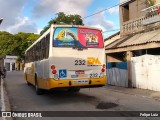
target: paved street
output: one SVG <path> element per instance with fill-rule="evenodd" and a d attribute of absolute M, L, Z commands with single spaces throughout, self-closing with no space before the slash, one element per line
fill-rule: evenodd
<path fill-rule="evenodd" d="M 6 84 L 7 89 L 11 105 L 13 111 L 100 111 L 104 110 L 111 111 L 160 111 L 160 101 L 154 99 L 141 96 L 139 96 L 132 94 L 126 94 L 122 92 L 117 92 L 113 90 L 108 87 L 87 89 L 83 89 L 78 93 L 73 93 L 62 91 L 51 91 L 46 93 L 46 94 L 39 96 L 36 95 L 35 90 L 33 86 L 28 86 L 25 81 L 23 77 L 23 72 L 19 72 L 16 71 L 7 73 Z M 131 117 L 125 118 L 102 118 L 101 116 L 101 120 L 102 119 L 107 120 L 105 119 L 124 120 L 122 119 L 129 120 L 134 120 L 138 119 L 143 120 L 157 119 L 158 120 L 158 118 L 129 118 Z M 96 118 L 91 117 L 89 118 L 82 118 L 85 120 L 96 120 L 100 119 L 100 118 Z M 81 118 L 75 118 L 71 117 L 73 118 L 65 118 L 66 119 L 70 120 L 79 119 L 83 119 Z M 50 119 L 54 119 L 52 118 L 41 118 L 46 120 Z M 15 118 L 19 120 L 21 120 L 22 118 Z M 61 119 L 59 118 L 53 118 L 56 119 Z M 28 118 L 24 118 L 23 119 L 27 119 Z"/>

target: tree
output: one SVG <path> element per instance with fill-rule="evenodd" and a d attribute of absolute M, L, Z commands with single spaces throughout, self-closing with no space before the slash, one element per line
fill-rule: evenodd
<path fill-rule="evenodd" d="M 14 37 L 15 39 L 14 35 L 11 34 L 7 32 L 3 31 L 4 32 L 0 32 L 0 56 L 2 56 L 7 55 L 5 54 L 11 55 L 14 48 Z"/>
<path fill-rule="evenodd" d="M 63 24 L 74 25 L 72 24 L 80 25 L 84 25 L 83 22 L 82 18 L 80 17 L 82 16 L 75 14 L 77 15 L 67 15 L 62 12 L 58 12 L 60 13 L 57 13 L 57 17 L 56 17 L 48 22 L 48 25 L 44 27 L 42 31 L 40 33 L 41 35 L 50 28 L 51 24 L 56 24 L 54 23 L 59 24 Z"/>
<path fill-rule="evenodd" d="M 14 35 L 7 32 L 0 32 L 0 56 L 9 55 L 14 55 L 19 56 L 17 57 L 21 60 L 24 59 L 24 54 L 26 49 L 37 39 L 39 38 L 37 37 L 41 36 L 36 34 L 30 33 L 25 33 L 21 32 L 17 34 Z"/>
<path fill-rule="evenodd" d="M 14 51 L 12 52 L 15 54 L 21 59 L 24 59 L 25 55 L 24 57 L 25 51 L 34 41 L 38 39 L 40 35 L 31 33 L 25 33 L 21 32 L 17 34 L 15 34 L 15 39 L 16 37 L 15 41 L 17 44 L 15 47 Z"/>

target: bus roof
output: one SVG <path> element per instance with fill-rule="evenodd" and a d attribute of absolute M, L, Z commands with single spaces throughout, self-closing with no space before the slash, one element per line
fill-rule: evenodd
<path fill-rule="evenodd" d="M 28 47 L 25 52 L 25 55 L 27 51 L 31 48 L 32 48 L 32 46 L 33 46 L 37 43 L 45 36 L 49 33 L 50 33 L 51 28 L 64 27 L 78 27 L 82 28 L 95 29 L 102 31 L 101 29 L 94 27 L 87 26 L 77 25 L 56 25 L 52 24 L 50 28 L 44 33 L 43 32 L 43 36 L 42 34 L 30 47 Z"/>

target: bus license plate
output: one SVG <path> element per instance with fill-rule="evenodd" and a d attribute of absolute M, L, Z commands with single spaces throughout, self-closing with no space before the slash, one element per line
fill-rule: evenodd
<path fill-rule="evenodd" d="M 88 80 L 76 80 L 72 82 L 74 83 L 72 84 L 88 84 Z"/>

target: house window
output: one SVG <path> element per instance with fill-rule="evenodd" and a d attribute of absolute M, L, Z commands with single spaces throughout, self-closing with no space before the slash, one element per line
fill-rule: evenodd
<path fill-rule="evenodd" d="M 127 4 L 123 6 L 122 9 L 123 22 L 129 21 L 129 4 Z"/>

